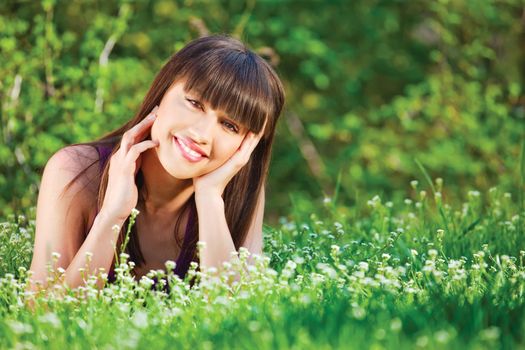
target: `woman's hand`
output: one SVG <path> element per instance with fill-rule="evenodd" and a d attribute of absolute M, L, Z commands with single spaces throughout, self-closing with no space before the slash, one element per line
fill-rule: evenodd
<path fill-rule="evenodd" d="M 146 138 L 151 127 L 156 118 L 156 112 L 159 107 L 155 107 L 148 116 L 139 123 L 124 133 L 121 142 L 119 150 L 111 156 L 108 177 L 108 182 L 102 207 L 100 211 L 109 217 L 123 223 L 130 214 L 132 209 L 137 205 L 138 197 L 138 190 L 135 183 L 135 176 L 140 166 L 140 157 L 143 152 L 158 145 L 157 141 L 148 140 L 142 141 Z"/>
<path fill-rule="evenodd" d="M 203 195 L 207 196 L 212 195 L 222 196 L 225 188 L 228 183 L 249 160 L 252 153 L 261 138 L 263 134 L 263 130 L 259 134 L 255 134 L 252 132 L 248 132 L 243 140 L 239 148 L 223 165 L 211 172 L 193 179 L 193 182 L 196 196 Z"/>

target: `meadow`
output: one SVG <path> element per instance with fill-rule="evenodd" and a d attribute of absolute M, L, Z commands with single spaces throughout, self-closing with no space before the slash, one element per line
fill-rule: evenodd
<path fill-rule="evenodd" d="M 0 10 L 0 349 L 133 349 L 137 348 L 364 349 L 514 349 L 525 347 L 525 212 L 524 208 L 525 178 L 524 9 L 522 0 L 449 1 L 381 1 L 211 0 L 77 1 L 45 0 L 37 1 L 2 1 Z M 94 282 L 106 274 L 87 277 L 85 286 L 73 291 L 62 284 L 60 267 L 49 265 L 51 287 L 48 292 L 26 292 L 35 228 L 35 206 L 43 167 L 51 155 L 65 145 L 97 139 L 134 116 L 158 68 L 189 40 L 211 33 L 226 33 L 241 39 L 272 64 L 282 79 L 286 90 L 286 105 L 277 130 L 268 182 L 264 234 L 264 254 L 248 267 L 246 251 L 239 251 L 240 264 L 223 266 L 225 272 L 192 270 L 184 281 L 173 275 L 174 262 L 166 262 L 168 272 L 154 271 L 136 283 L 130 274 L 131 262 L 121 255 L 117 282 L 98 291 Z M 171 292 L 151 288 L 154 279 L 165 276 Z"/>
<path fill-rule="evenodd" d="M 99 290 L 95 286 L 96 278 L 107 278 L 104 274 L 87 278 L 85 286 L 73 291 L 60 283 L 60 270 L 51 267 L 49 281 L 55 285 L 46 293 L 24 292 L 31 252 L 34 221 L 22 216 L 1 224 L 0 245 L 0 348 L 33 349 L 91 349 L 172 348 L 176 347 L 212 349 L 237 347 L 259 349 L 289 348 L 294 349 L 375 349 L 398 348 L 447 349 L 522 348 L 525 344 L 525 248 L 522 237 L 525 229 L 523 203 L 514 196 L 495 187 L 484 193 L 473 190 L 467 192 L 468 201 L 450 206 L 442 195 L 443 180 L 438 178 L 430 188 L 413 180 L 403 201 L 395 203 L 376 196 L 354 206 L 341 206 L 332 198 L 324 198 L 317 214 L 295 211 L 291 219 L 281 218 L 279 225 L 266 227 L 264 256 L 256 256 L 254 265 L 246 264 L 248 252 L 241 249 L 239 265 L 225 264 L 221 275 L 215 270 L 196 271 L 194 264 L 184 281 L 173 275 L 174 262 L 166 262 L 167 272 L 152 271 L 138 282 L 131 277 L 126 255 L 121 255 L 117 282 Z M 160 287 L 151 289 L 155 277 L 166 277 L 171 292 L 167 293 Z M 237 281 L 228 280 L 236 272 L 242 277 Z M 32 309 L 27 307 L 28 300 L 34 303 Z"/>

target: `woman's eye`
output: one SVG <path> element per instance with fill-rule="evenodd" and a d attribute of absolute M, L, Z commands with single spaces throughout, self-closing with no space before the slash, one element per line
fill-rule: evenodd
<path fill-rule="evenodd" d="M 192 106 L 201 110 L 203 110 L 202 104 L 199 104 L 201 103 L 197 101 L 189 98 L 186 98 L 186 99 Z"/>
<path fill-rule="evenodd" d="M 227 121 L 224 121 L 223 124 L 226 128 L 235 133 L 238 133 L 238 127 L 234 124 Z"/>

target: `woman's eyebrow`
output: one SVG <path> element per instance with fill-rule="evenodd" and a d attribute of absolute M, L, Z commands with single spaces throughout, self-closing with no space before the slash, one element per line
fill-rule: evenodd
<path fill-rule="evenodd" d="M 201 104 L 204 109 L 213 109 L 208 101 L 205 101 L 199 93 L 195 91 L 184 91 L 185 94 L 189 95 L 190 98 L 194 99 Z M 234 123 L 239 126 L 240 124 L 239 122 L 234 119 L 236 118 L 231 117 L 226 113 L 220 110 L 216 110 L 217 116 L 220 119 L 225 119 Z"/>

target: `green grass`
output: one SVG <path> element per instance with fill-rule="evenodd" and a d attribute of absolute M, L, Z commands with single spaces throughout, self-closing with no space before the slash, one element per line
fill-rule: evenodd
<path fill-rule="evenodd" d="M 98 292 L 91 277 L 87 287 L 74 292 L 57 285 L 55 295 L 37 296 L 24 293 L 26 271 L 30 261 L 34 222 L 22 217 L 10 217 L 0 228 L 0 348 L 119 348 L 232 348 L 355 349 L 410 348 L 443 349 L 522 348 L 525 344 L 525 244 L 522 238 L 524 213 L 519 198 L 494 188 L 485 193 L 467 190 L 465 203 L 448 203 L 443 193 L 442 183 L 439 179 L 428 194 L 414 181 L 404 201 L 392 203 L 376 197 L 349 207 L 328 199 L 319 204 L 316 214 L 301 211 L 300 199 L 295 197 L 293 214 L 274 227 L 265 227 L 265 258 L 258 259 L 257 265 L 244 272 L 241 281 L 230 286 L 225 282 L 227 273 L 218 277 L 211 273 L 191 272 L 199 281 L 193 287 L 169 273 L 168 279 L 173 291 L 170 295 L 147 288 L 155 272 L 136 283 L 130 277 L 124 258 L 119 282 Z M 35 308 L 33 312 L 24 306 L 24 299 L 34 299 Z M 233 273 L 240 266 L 232 266 L 229 271 Z M 247 253 L 241 252 L 241 262 Z"/>

